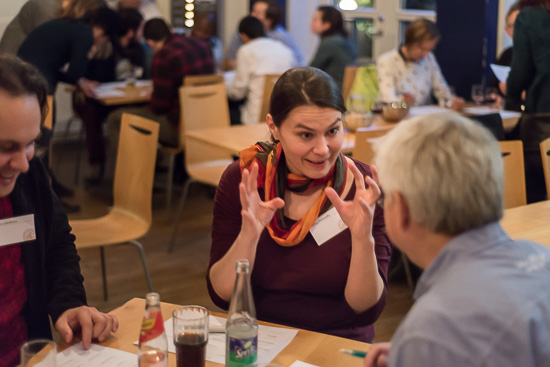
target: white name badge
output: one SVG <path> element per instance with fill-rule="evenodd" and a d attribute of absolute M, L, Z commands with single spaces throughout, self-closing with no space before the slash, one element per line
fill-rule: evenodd
<path fill-rule="evenodd" d="M 318 218 L 311 228 L 310 231 L 315 240 L 319 246 L 348 228 L 348 227 L 342 220 L 338 212 L 335 207 L 333 207 L 325 213 L 318 217 Z"/>
<path fill-rule="evenodd" d="M 36 238 L 34 222 L 34 214 L 27 215 L 9 218 L 0 220 L 0 246 L 4 246 L 28 241 L 35 240 Z"/>

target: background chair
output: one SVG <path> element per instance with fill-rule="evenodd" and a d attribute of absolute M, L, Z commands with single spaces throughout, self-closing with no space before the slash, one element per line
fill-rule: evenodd
<path fill-rule="evenodd" d="M 548 138 L 541 142 L 540 145 L 541 155 L 544 174 L 546 186 L 547 193 L 547 197 L 550 198 L 550 138 Z"/>
<path fill-rule="evenodd" d="M 375 104 L 378 98 L 379 92 L 377 66 L 373 64 L 359 67 L 353 67 L 356 69 L 352 83 L 349 87 L 342 87 L 344 88 L 348 88 L 343 95 L 348 109 L 353 110 L 350 97 L 357 94 L 363 96 L 366 101 L 366 108 L 369 109 Z"/>
<path fill-rule="evenodd" d="M 153 121 L 130 114 L 124 114 L 122 118 L 114 181 L 114 205 L 107 215 L 99 218 L 80 220 L 71 220 L 70 224 L 76 237 L 76 245 L 78 250 L 100 247 L 104 293 L 104 297 L 107 301 L 107 287 L 104 254 L 104 247 L 123 244 L 133 244 L 139 249 L 149 291 L 153 291 L 153 287 L 146 261 L 143 246 L 136 240 L 147 234 L 152 222 L 152 193 L 158 138 L 159 124 Z"/>
<path fill-rule="evenodd" d="M 523 146 L 521 141 L 501 141 L 499 143 L 503 161 L 504 169 L 503 180 L 504 178 L 504 208 L 506 209 L 524 205 L 526 204 L 526 188 L 524 170 Z"/>
<path fill-rule="evenodd" d="M 543 167 L 541 160 L 540 147 L 540 143 L 544 140 L 550 137 L 550 113 L 539 113 L 535 114 L 524 114 L 519 123 L 520 134 L 524 152 L 525 175 L 527 192 L 527 202 L 529 203 L 546 200 L 547 196 Z"/>
<path fill-rule="evenodd" d="M 175 165 L 175 157 L 184 151 L 183 141 L 181 138 L 177 147 L 163 146 L 165 145 L 160 144 L 160 149 L 168 158 L 168 166 L 166 182 L 166 194 L 165 205 L 167 218 L 169 221 L 171 217 L 170 215 L 172 199 L 174 169 Z M 224 84 L 224 80 L 222 75 L 212 74 L 205 75 L 189 75 L 184 77 L 183 86 L 195 86 L 219 84 Z M 180 128 L 183 125 L 180 117 Z M 180 103 L 180 110 L 182 109 L 182 105 Z M 182 115 L 180 111 L 180 116 Z"/>
<path fill-rule="evenodd" d="M 372 163 L 374 156 L 373 144 L 375 140 L 383 136 L 393 128 L 393 126 L 390 126 L 374 130 L 367 128 L 360 128 L 356 130 L 355 135 L 355 143 L 352 154 L 353 158 L 370 165 Z"/>
<path fill-rule="evenodd" d="M 184 186 L 174 221 L 173 234 L 168 249 L 171 253 L 176 240 L 179 223 L 190 185 L 196 182 L 216 187 L 227 166 L 233 162 L 229 153 L 202 142 L 186 137 L 186 132 L 199 129 L 221 127 L 230 127 L 229 109 L 224 84 L 212 85 L 180 88 L 180 103 L 182 114 L 180 132 L 180 139 L 184 142 L 185 152 L 185 168 L 189 176 Z"/>
<path fill-rule="evenodd" d="M 262 105 L 258 119 L 258 122 L 266 122 L 266 116 L 269 112 L 269 106 L 271 94 L 274 86 L 281 74 L 268 74 L 264 76 L 264 85 Z"/>

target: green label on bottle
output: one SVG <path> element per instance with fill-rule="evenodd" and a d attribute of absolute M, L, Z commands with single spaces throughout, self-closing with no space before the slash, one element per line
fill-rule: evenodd
<path fill-rule="evenodd" d="M 235 367 L 252 366 L 256 364 L 257 358 L 257 336 L 250 338 L 239 338 L 229 337 L 228 359 L 228 367 Z"/>

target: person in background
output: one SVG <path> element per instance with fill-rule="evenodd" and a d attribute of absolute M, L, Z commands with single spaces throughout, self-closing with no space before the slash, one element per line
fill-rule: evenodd
<path fill-rule="evenodd" d="M 550 248 L 524 240 L 513 241 L 498 223 L 503 215 L 503 163 L 498 143 L 489 131 L 473 121 L 454 113 L 420 116 L 400 123 L 383 138 L 376 149 L 375 163 L 381 189 L 384 193 L 384 213 L 387 232 L 392 242 L 413 262 L 425 270 L 419 280 L 414 294 L 415 302 L 389 343 L 374 344 L 368 353 L 365 362 L 365 367 L 438 366 L 454 367 L 465 366 L 501 367 L 506 366 L 550 366 L 550 287 Z"/>
<path fill-rule="evenodd" d="M 14 19 L 9 23 L 4 32 L 0 41 L 0 53 L 15 55 L 23 42 L 32 30 L 44 23 L 58 17 L 73 18 L 80 18 L 87 12 L 98 8 L 105 5 L 102 0 L 28 0 L 23 6 Z"/>
<path fill-rule="evenodd" d="M 36 66 L 48 82 L 48 94 L 55 94 L 57 83 L 61 81 L 70 84 L 77 84 L 89 96 L 93 96 L 93 86 L 85 77 L 89 61 L 95 52 L 97 45 L 107 42 L 116 33 L 119 19 L 117 13 L 107 8 L 100 8 L 86 13 L 83 18 L 71 18 L 65 17 L 46 22 L 31 32 L 19 49 L 17 55 L 22 59 Z M 68 68 L 66 72 L 60 71 L 68 62 Z"/>
<path fill-rule="evenodd" d="M 133 75 L 136 69 L 144 70 L 144 59 L 143 50 L 138 41 L 140 31 L 143 21 L 143 16 L 134 8 L 124 8 L 119 11 L 120 20 L 116 38 L 113 42 L 108 44 L 108 54 L 100 58 L 98 53 L 90 62 L 86 76 L 87 80 L 93 81 L 97 84 L 119 80 L 123 80 Z M 100 103 L 94 97 L 88 97 L 78 88 L 73 95 L 73 108 L 82 121 L 85 130 L 86 144 L 88 153 L 89 173 L 85 180 L 88 186 L 96 186 L 102 183 L 106 159 L 106 151 L 103 133 L 103 123 L 106 117 L 114 108 Z"/>
<path fill-rule="evenodd" d="M 66 216 L 49 183 L 49 179 L 39 159 L 34 158 L 34 142 L 40 133 L 40 127 L 47 113 L 47 83 L 35 67 L 12 56 L 0 55 L 0 158 L 0 218 L 21 221 L 21 216 L 32 214 L 34 238 L 27 242 L 1 244 L 0 249 L 0 311 L 0 359 L 2 366 L 12 367 L 18 365 L 20 347 L 27 340 L 41 338 L 52 339 L 50 320 L 65 342 L 70 342 L 77 334 L 81 338 L 85 349 L 89 348 L 92 339 L 104 340 L 119 327 L 117 317 L 99 312 L 94 308 L 86 305 L 86 296 L 73 235 Z M 5 222 L 2 231 L 18 231 Z"/>
<path fill-rule="evenodd" d="M 243 44 L 237 52 L 236 72 L 234 78 L 226 87 L 227 96 L 233 100 L 247 99 L 242 109 L 240 119 L 242 124 L 254 124 L 263 120 L 266 116 L 260 116 L 264 90 L 264 80 L 266 74 L 281 74 L 296 65 L 296 61 L 291 50 L 279 41 L 266 37 L 263 26 L 260 20 L 252 16 L 246 16 L 239 24 L 239 31 Z"/>
<path fill-rule="evenodd" d="M 339 88 L 328 74 L 316 68 L 302 67 L 288 70 L 277 81 L 272 92 L 267 123 L 272 135 L 272 142 L 260 142 L 240 152 L 240 162 L 232 163 L 225 171 L 216 190 L 212 231 L 212 244 L 207 276 L 209 294 L 216 305 L 227 310 L 235 281 L 235 264 L 237 259 L 248 259 L 251 265 L 253 295 L 258 319 L 372 343 L 374 336 L 373 325 L 385 305 L 388 267 L 392 248 L 386 236 L 382 208 L 375 204 L 381 192 L 376 189 L 369 166 L 341 154 L 344 137 L 342 115 L 346 110 Z M 324 239 L 312 226 L 315 221 L 330 214 L 336 220 L 319 223 L 328 234 Z"/>
<path fill-rule="evenodd" d="M 283 11 L 279 5 L 274 1 L 270 0 L 259 0 L 254 3 L 250 15 L 257 18 L 263 23 L 265 32 L 267 37 L 277 40 L 281 42 L 291 49 L 294 54 L 298 66 L 302 66 L 305 65 L 304 59 L 302 53 L 292 37 L 280 24 L 283 18 Z M 227 56 L 229 69 L 234 69 L 236 64 L 237 51 L 243 44 L 240 36 L 237 31 L 233 36 L 230 43 Z"/>
<path fill-rule="evenodd" d="M 194 20 L 194 25 L 191 32 L 192 36 L 204 39 L 207 41 L 211 49 L 213 55 L 216 72 L 221 72 L 223 61 L 223 45 L 216 35 L 215 26 L 216 26 L 214 13 L 202 12 L 196 12 Z"/>
<path fill-rule="evenodd" d="M 357 53 L 355 48 L 347 38 L 347 32 L 344 28 L 343 18 L 340 12 L 332 6 L 320 6 L 314 14 L 311 23 L 311 29 L 313 33 L 320 36 L 321 40 L 315 55 L 309 66 L 318 68 L 329 74 L 336 82 L 340 89 L 342 88 L 343 79 L 345 67 L 356 63 Z"/>
<path fill-rule="evenodd" d="M 506 15 L 505 20 L 505 31 L 511 39 L 513 39 L 514 27 L 515 21 L 520 10 L 520 5 L 518 1 L 510 6 Z M 498 58 L 494 64 L 505 66 L 511 66 L 512 60 L 513 50 L 512 46 L 503 51 Z M 502 97 L 506 95 L 506 82 L 501 82 L 493 75 L 489 84 L 489 86 L 498 88 Z"/>
<path fill-rule="evenodd" d="M 182 85 L 185 75 L 214 74 L 214 65 L 212 53 L 208 44 L 205 40 L 194 37 L 186 37 L 174 34 L 164 20 L 156 17 L 146 22 L 143 32 L 146 42 L 152 49 L 154 53 L 152 73 L 153 79 L 153 89 L 150 101 L 147 106 L 137 107 L 120 108 L 110 113 L 107 118 L 107 122 L 111 141 L 118 142 L 118 135 L 120 128 L 120 124 L 123 113 L 130 113 L 156 121 L 160 124 L 159 141 L 166 145 L 177 147 L 179 143 L 179 124 L 180 118 L 179 89 Z"/>
<path fill-rule="evenodd" d="M 383 54 L 377 60 L 379 86 L 379 99 L 384 102 L 402 101 L 417 106 L 434 104 L 434 96 L 440 105 L 458 111 L 464 107 L 464 100 L 453 95 L 442 74 L 439 66 L 432 51 L 440 40 L 440 32 L 432 21 L 425 19 L 419 19 L 410 23 L 405 30 L 405 42 L 396 49 Z"/>

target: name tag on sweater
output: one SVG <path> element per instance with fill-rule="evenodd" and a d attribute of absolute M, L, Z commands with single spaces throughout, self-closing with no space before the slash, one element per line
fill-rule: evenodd
<path fill-rule="evenodd" d="M 9 218 L 0 220 L 0 246 L 4 246 L 28 241 L 35 240 L 36 238 L 34 222 L 34 214 L 27 215 Z"/>
<path fill-rule="evenodd" d="M 332 238 L 348 228 L 348 227 L 342 220 L 338 212 L 335 207 L 334 207 L 329 210 L 320 216 L 318 218 L 311 228 L 310 232 L 319 246 L 320 246 Z"/>

